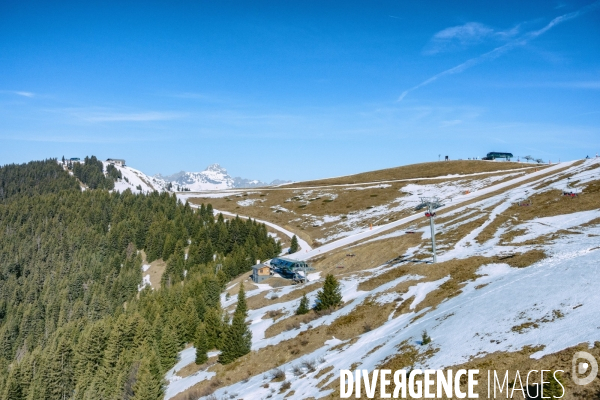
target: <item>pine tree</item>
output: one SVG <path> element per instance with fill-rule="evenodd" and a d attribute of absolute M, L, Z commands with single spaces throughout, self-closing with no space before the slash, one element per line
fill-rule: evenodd
<path fill-rule="evenodd" d="M 188 298 L 183 310 L 183 323 L 185 330 L 185 342 L 189 342 L 193 341 L 195 337 L 199 319 L 198 320 L 197 312 L 195 308 L 194 300 L 192 298 Z"/>
<path fill-rule="evenodd" d="M 306 293 L 304 293 L 300 301 L 300 303 L 296 311 L 296 315 L 300 315 L 307 314 L 309 311 L 309 301 L 306 295 Z"/>
<path fill-rule="evenodd" d="M 178 345 L 178 339 L 174 331 L 170 326 L 166 326 L 163 330 L 161 338 L 159 345 L 159 351 L 161 362 L 163 368 L 167 369 L 174 365 L 177 359 Z"/>
<path fill-rule="evenodd" d="M 246 303 L 243 288 L 239 288 L 242 296 L 238 295 L 238 302 L 231 325 L 227 327 L 225 333 L 220 355 L 219 356 L 219 363 L 223 364 L 227 364 L 232 362 L 236 359 L 250 352 L 251 348 L 252 337 L 251 332 L 245 322 L 245 313 Z"/>
<path fill-rule="evenodd" d="M 293 235 L 290 246 L 289 251 L 290 254 L 297 252 L 299 249 L 298 239 L 297 239 L 296 235 Z"/>
<path fill-rule="evenodd" d="M 331 274 L 327 274 L 324 285 L 322 289 L 317 294 L 317 300 L 315 310 L 319 311 L 324 310 L 331 308 L 336 307 L 341 304 L 342 300 L 341 288 L 338 280 Z"/>
<path fill-rule="evenodd" d="M 204 320 L 206 312 L 206 304 L 204 300 L 204 298 L 202 294 L 194 296 L 195 302 L 195 307 L 199 320 Z"/>
<path fill-rule="evenodd" d="M 208 349 L 206 333 L 204 326 L 204 324 L 199 324 L 194 341 L 194 345 L 196 349 L 196 354 L 195 363 L 198 365 L 204 364 L 208 359 L 207 353 Z"/>
<path fill-rule="evenodd" d="M 45 367 L 47 368 L 46 383 L 48 389 L 51 394 L 52 398 L 68 398 L 74 388 L 74 381 L 73 354 L 69 338 L 64 337 L 60 339 L 56 348 Z"/>
<path fill-rule="evenodd" d="M 4 395 L 2 398 L 4 400 L 24 400 L 25 398 L 22 388 L 20 379 L 19 367 L 17 363 L 11 370 L 7 380 Z"/>
<path fill-rule="evenodd" d="M 130 399 L 135 400 L 157 400 L 163 398 L 163 394 L 162 385 L 150 371 L 150 365 L 149 360 L 143 359 L 139 367 L 137 374 L 137 378 L 133 388 L 134 396 Z"/>
<path fill-rule="evenodd" d="M 220 348 L 221 347 L 220 343 L 223 330 L 223 326 L 222 321 L 220 314 L 220 308 L 211 308 L 206 311 L 205 317 L 205 328 L 207 340 L 207 345 L 208 349 Z"/>
<path fill-rule="evenodd" d="M 84 334 L 80 340 L 77 353 L 77 358 L 78 368 L 84 370 L 91 367 L 95 371 L 101 362 L 103 353 L 106 345 L 106 339 L 105 324 L 101 322 L 97 322 L 84 332 Z"/>
<path fill-rule="evenodd" d="M 426 345 L 430 343 L 431 343 L 432 339 L 431 338 L 428 334 L 426 330 L 424 330 L 422 334 L 422 339 L 421 343 L 422 345 Z"/>
<path fill-rule="evenodd" d="M 551 370 L 548 375 L 548 382 L 544 383 L 543 388 L 542 396 L 545 398 L 553 399 L 559 399 L 564 397 L 564 385 L 561 374 Z"/>
<path fill-rule="evenodd" d="M 162 257 L 164 261 L 168 261 L 168 260 L 170 256 L 174 252 L 176 244 L 176 238 L 172 235 L 170 233 L 166 235 L 166 236 L 164 244 L 162 251 Z"/>
<path fill-rule="evenodd" d="M 251 333 L 247 325 L 246 325 L 244 317 L 239 313 L 235 313 L 231 325 L 227 327 L 222 347 L 222 351 L 219 357 L 219 363 L 223 364 L 227 364 L 244 355 L 249 353 L 251 349 Z"/>
<path fill-rule="evenodd" d="M 238 294 L 237 299 L 237 304 L 236 308 L 235 313 L 241 313 L 245 319 L 247 316 L 247 305 L 246 301 L 244 285 L 242 281 Z"/>

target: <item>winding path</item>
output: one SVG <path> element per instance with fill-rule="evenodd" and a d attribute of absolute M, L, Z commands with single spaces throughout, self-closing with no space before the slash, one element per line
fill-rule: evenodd
<path fill-rule="evenodd" d="M 270 222 L 258 219 L 253 218 L 257 222 L 262 223 L 282 233 L 287 236 L 291 239 L 295 234 L 285 229 L 280 226 Z M 306 253 L 310 252 L 314 249 L 305 241 L 297 236 L 298 243 L 301 249 L 295 254 Z M 221 213 L 224 215 L 232 216 L 233 217 L 238 216 L 241 218 L 252 218 L 246 216 L 241 215 L 225 211 L 213 209 L 216 214 Z M 192 208 L 199 208 L 196 204 L 189 203 Z"/>
<path fill-rule="evenodd" d="M 348 245 L 416 220 L 423 217 L 420 212 L 390 223 L 374 227 L 373 228 L 326 244 L 314 249 L 304 240 L 298 238 L 298 242 L 300 246 L 300 250 L 296 253 L 289 255 L 289 258 L 300 260 L 307 260 L 314 257 Z M 544 176 L 548 174 L 571 166 L 579 160 L 559 163 L 525 175 L 479 190 L 463 195 L 458 196 L 452 199 L 452 205 L 457 205 L 480 197 L 533 178 Z M 257 222 L 263 223 L 281 232 L 290 238 L 295 234 L 271 222 L 256 219 Z M 230 212 L 214 210 L 225 215 L 233 216 L 238 215 Z M 187 193 L 186 198 L 182 198 L 183 202 L 191 194 Z M 191 204 L 192 207 L 198 207 Z M 248 218 L 243 216 L 239 217 Z"/>

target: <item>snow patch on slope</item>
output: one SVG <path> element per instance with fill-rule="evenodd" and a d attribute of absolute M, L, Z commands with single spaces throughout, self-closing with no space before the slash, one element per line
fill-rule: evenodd
<path fill-rule="evenodd" d="M 127 166 L 121 166 L 115 165 L 115 168 L 120 171 L 122 175 L 122 179 L 118 180 L 115 184 L 114 190 L 121 193 L 129 189 L 133 193 L 150 193 L 154 191 L 158 191 L 161 192 L 165 190 L 165 186 L 164 182 L 153 177 L 150 177 L 140 171 Z M 110 164 L 106 162 L 103 162 L 104 170 Z"/>

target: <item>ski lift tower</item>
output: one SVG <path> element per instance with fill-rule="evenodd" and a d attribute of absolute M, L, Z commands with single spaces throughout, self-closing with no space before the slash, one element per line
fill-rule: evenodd
<path fill-rule="evenodd" d="M 435 233 L 435 229 L 434 218 L 436 214 L 434 210 L 443 206 L 440 199 L 437 197 L 421 197 L 421 204 L 418 205 L 416 209 L 418 210 L 426 207 L 427 211 L 424 215 L 430 219 L 431 238 L 432 242 L 433 263 L 437 262 L 436 252 Z"/>

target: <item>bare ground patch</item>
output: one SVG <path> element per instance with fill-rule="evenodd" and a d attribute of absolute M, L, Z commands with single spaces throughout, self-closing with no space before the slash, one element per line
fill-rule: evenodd
<path fill-rule="evenodd" d="M 312 321 L 320 317 L 325 314 L 315 312 L 312 309 L 309 313 L 302 315 L 293 315 L 287 318 L 277 322 L 269 327 L 265 332 L 265 338 L 273 337 L 285 331 L 287 331 L 300 328 L 301 324 L 308 324 Z"/>
<path fill-rule="evenodd" d="M 249 309 L 259 309 L 265 307 L 269 305 L 287 302 L 291 300 L 298 299 L 302 297 L 303 293 L 308 293 L 321 287 L 323 283 L 319 282 L 314 282 L 297 286 L 297 289 L 291 292 L 281 296 L 273 297 L 265 297 L 265 292 L 258 295 L 248 298 L 247 302 Z"/>
<path fill-rule="evenodd" d="M 161 286 L 161 282 L 162 276 L 166 269 L 166 263 L 161 259 L 156 260 L 149 264 L 150 266 L 147 271 L 142 273 L 143 276 L 150 275 L 150 283 L 153 289 L 158 290 Z M 148 265 L 145 252 L 141 250 L 142 259 L 144 264 Z"/>
<path fill-rule="evenodd" d="M 330 273 L 339 277 L 349 275 L 382 265 L 391 260 L 396 258 L 401 255 L 405 254 L 408 249 L 417 245 L 422 242 L 421 234 L 405 234 L 399 236 L 361 244 L 345 248 L 338 249 L 316 259 L 313 263 L 317 269 L 322 271 L 322 276 Z"/>
<path fill-rule="evenodd" d="M 365 302 L 357 306 L 349 313 L 336 319 L 327 328 L 327 333 L 333 335 L 337 338 L 343 340 L 352 338 L 377 328 L 385 323 L 395 306 L 393 303 L 377 304 L 369 298 Z"/>

